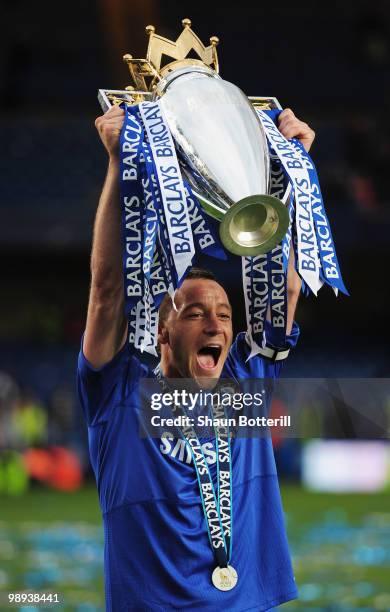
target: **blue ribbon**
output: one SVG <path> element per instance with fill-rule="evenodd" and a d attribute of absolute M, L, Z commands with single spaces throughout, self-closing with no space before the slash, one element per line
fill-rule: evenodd
<path fill-rule="evenodd" d="M 184 183 L 186 191 L 187 201 L 194 241 L 200 251 L 212 257 L 222 260 L 227 260 L 227 256 L 213 227 L 210 218 L 207 220 L 207 215 L 204 211 L 199 201 L 193 192 L 188 181 L 184 180 Z"/>
<path fill-rule="evenodd" d="M 168 291 L 169 285 L 170 283 L 167 277 L 166 271 L 163 264 L 162 257 L 159 246 L 157 246 L 154 256 L 154 259 L 152 264 L 150 278 L 149 280 L 151 293 L 153 297 L 155 308 L 158 309 L 165 295 Z"/>
<path fill-rule="evenodd" d="M 325 210 L 318 177 L 314 163 L 302 144 L 298 139 L 294 138 L 292 142 L 295 148 L 298 150 L 308 172 L 311 185 L 311 205 L 321 265 L 320 276 L 322 281 L 343 292 L 344 294 L 349 295 L 342 278 L 329 222 Z M 264 111 L 276 124 L 279 116 L 282 111 L 278 109 Z M 302 289 L 304 293 L 309 289 L 303 284 Z"/>
<path fill-rule="evenodd" d="M 285 270 L 287 271 L 289 262 L 290 251 L 292 247 L 292 229 L 295 216 L 295 209 L 294 204 L 293 191 L 290 196 L 288 205 L 287 206 L 289 214 L 289 226 L 287 231 L 285 235 L 282 240 L 283 261 Z"/>
<path fill-rule="evenodd" d="M 321 263 L 321 277 L 324 282 L 346 294 L 344 295 L 349 295 L 342 278 L 328 218 L 325 211 L 323 200 L 316 168 L 311 158 L 300 141 L 294 138 L 293 142 L 300 152 L 304 160 L 308 160 L 306 165 L 310 178 L 312 199 L 311 204 L 314 223 L 319 251 L 319 255 Z"/>
<path fill-rule="evenodd" d="M 144 199 L 143 204 L 144 219 L 143 220 L 143 251 L 142 255 L 143 263 L 143 271 L 145 278 L 149 281 L 151 269 L 153 261 L 158 230 L 160 201 L 158 192 L 156 175 L 149 145 L 145 140 L 143 144 L 142 152 L 140 158 L 141 162 L 141 176 Z"/>
<path fill-rule="evenodd" d="M 284 267 L 282 246 L 280 243 L 271 251 L 267 253 L 267 263 L 269 279 L 270 309 L 270 313 L 272 329 L 273 343 L 278 347 L 284 346 L 286 338 L 287 312 L 287 273 Z"/>
<path fill-rule="evenodd" d="M 142 209 L 143 193 L 141 183 L 141 173 L 139 161 L 139 154 L 143 140 L 143 129 L 136 107 L 125 107 L 125 118 L 120 137 L 120 190 L 122 218 L 124 286 L 125 292 L 125 313 L 129 318 L 136 303 L 143 297 L 142 250 Z"/>
<path fill-rule="evenodd" d="M 260 347 L 264 346 L 265 342 L 265 335 L 264 337 L 266 315 L 269 301 L 269 274 L 266 254 L 253 257 L 244 257 L 246 275 L 249 271 L 250 285 L 249 308 L 250 329 L 252 340 Z M 252 346 L 251 355 L 254 347 Z"/>

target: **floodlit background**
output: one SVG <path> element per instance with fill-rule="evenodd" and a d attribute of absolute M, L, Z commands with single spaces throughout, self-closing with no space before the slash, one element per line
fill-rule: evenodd
<path fill-rule="evenodd" d="M 389 376 L 389 329 L 387 296 L 390 219 L 388 180 L 390 161 L 390 126 L 387 108 L 390 96 L 390 9 L 386 0 L 345 2 L 242 2 L 238 3 L 141 0 L 102 0 L 95 2 L 30 3 L 25 0 L 7 0 L 1 7 L 0 69 L 1 203 L 0 250 L 3 265 L 0 307 L 0 592 L 27 589 L 58 592 L 64 604 L 56 609 L 83 612 L 103 610 L 103 539 L 98 503 L 88 459 L 85 430 L 75 392 L 76 359 L 87 306 L 92 222 L 105 172 L 106 158 L 93 124 L 100 111 L 96 98 L 98 87 L 121 88 L 131 83 L 121 56 L 127 52 L 142 58 L 146 51 L 145 25 L 152 23 L 162 35 L 175 39 L 181 31 L 181 18 L 191 17 L 193 29 L 205 41 L 218 34 L 221 75 L 241 87 L 247 95 L 273 95 L 313 127 L 318 135 L 312 152 L 317 168 L 344 278 L 352 297 L 336 297 L 324 288 L 317 299 L 301 299 L 297 316 L 302 330 L 300 343 L 285 370 L 285 376 L 371 379 Z M 301 597 L 282 609 L 345 611 L 390 610 L 390 557 L 389 448 L 383 438 L 389 423 L 390 394 L 381 403 L 382 430 L 357 430 L 346 405 L 338 403 L 332 418 L 319 421 L 311 406 L 303 407 L 300 440 L 274 439 L 295 572 Z M 236 330 L 244 328 L 239 261 L 233 258 L 226 266 L 209 263 L 226 286 L 234 306 Z"/>

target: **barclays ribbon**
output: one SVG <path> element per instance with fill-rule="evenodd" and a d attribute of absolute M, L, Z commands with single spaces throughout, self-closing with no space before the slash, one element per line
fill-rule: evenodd
<path fill-rule="evenodd" d="M 227 260 L 227 256 L 222 247 L 219 239 L 213 231 L 210 221 L 206 220 L 206 215 L 187 181 L 184 181 L 184 183 L 188 209 L 194 240 L 199 250 L 207 255 L 223 260 Z"/>
<path fill-rule="evenodd" d="M 269 146 L 270 166 L 270 194 L 283 201 L 286 195 L 287 188 L 289 183 L 289 179 L 278 157 L 275 153 L 271 146 Z M 293 206 L 293 197 L 291 194 L 285 203 L 289 211 L 289 224 L 287 232 L 282 240 L 283 264 L 287 272 L 290 249 L 291 239 L 291 227 L 293 222 L 295 210 Z"/>
<path fill-rule="evenodd" d="M 300 164 L 307 171 L 309 183 L 308 192 L 310 196 L 310 207 L 316 238 L 315 242 L 320 265 L 319 270 L 319 288 L 325 282 L 332 287 L 337 295 L 339 290 L 348 295 L 342 278 L 328 219 L 325 211 L 317 173 L 314 163 L 300 141 L 294 138 L 290 141 L 291 149 L 295 154 L 296 163 L 290 161 L 291 166 Z M 301 269 L 298 261 L 302 251 L 299 247 L 300 240 L 299 231 L 307 220 L 304 213 L 293 224 L 293 230 L 295 234 L 296 266 L 299 273 Z M 302 274 L 302 292 L 306 294 L 312 289 Z M 264 114 L 275 121 L 281 111 L 264 111 Z M 300 236 L 312 245 L 312 226 L 311 225 L 309 238 L 304 235 Z M 306 188 L 306 181 L 301 181 L 301 187 Z M 292 221 L 291 211 L 294 215 L 294 209 L 290 209 L 290 220 Z M 303 190 L 298 189 L 298 194 Z M 293 154 L 290 159 L 294 159 Z M 309 252 L 308 248 L 304 252 Z"/>
<path fill-rule="evenodd" d="M 288 199 L 287 205 L 289 214 L 289 224 L 288 229 L 285 235 L 282 240 L 283 261 L 286 272 L 288 269 L 289 260 L 292 241 L 292 229 L 295 218 L 294 196 L 294 192 L 292 191 Z"/>
<path fill-rule="evenodd" d="M 140 155 L 141 178 L 143 193 L 143 236 L 142 265 L 144 284 L 142 302 L 138 302 L 136 313 L 136 326 L 135 345 L 141 352 L 145 351 L 157 356 L 155 347 L 157 343 L 158 325 L 158 314 L 150 288 L 150 277 L 158 232 L 158 224 L 159 220 L 158 213 L 160 202 L 154 166 L 149 144 L 145 138 Z"/>
<path fill-rule="evenodd" d="M 143 194 L 141 180 L 141 171 L 140 156 L 144 135 L 141 119 L 136 107 L 125 107 L 125 118 L 120 137 L 120 151 L 121 201 L 122 216 L 123 248 L 124 289 L 125 297 L 125 312 L 128 319 L 128 342 L 134 345 L 136 336 L 135 332 L 138 326 L 137 305 L 143 294 L 142 248 L 143 224 Z"/>
<path fill-rule="evenodd" d="M 165 270 L 162 262 L 161 255 L 159 248 L 156 249 L 156 250 L 151 268 L 150 279 L 150 287 L 156 309 L 158 309 L 166 293 L 168 292 L 169 284 Z"/>
<path fill-rule="evenodd" d="M 267 254 L 251 257 L 242 257 L 242 273 L 247 326 L 246 338 L 251 350 L 247 360 L 259 353 L 260 348 L 264 347 L 265 341 L 265 323 L 269 299 L 269 277 L 267 261 Z"/>
<path fill-rule="evenodd" d="M 189 184 L 183 180 L 170 130 L 159 102 L 145 102 L 137 106 L 126 107 L 126 116 L 120 140 L 121 160 L 121 204 L 124 248 L 123 257 L 126 313 L 129 318 L 129 339 L 138 349 L 154 353 L 157 337 L 158 308 L 166 292 L 173 296 L 191 265 L 195 247 L 204 253 L 222 259 L 226 256 L 214 231 Z M 290 221 L 288 232 L 279 245 L 266 255 L 242 258 L 243 283 L 249 339 L 251 346 L 250 356 L 256 354 L 266 341 L 264 333 L 266 316 L 269 309 L 273 331 L 273 342 L 284 344 L 287 315 L 287 272 L 291 244 L 294 249 L 297 270 L 302 279 L 302 290 L 316 293 L 325 281 L 337 291 L 347 292 L 343 283 L 314 165 L 300 143 L 286 140 L 276 127 L 269 113 L 257 111 L 268 140 L 271 164 L 270 193 L 281 199 L 289 182 L 292 186 L 293 196 L 288 201 L 287 192 L 283 199 L 288 208 Z"/>
<path fill-rule="evenodd" d="M 216 451 L 218 486 L 216 493 L 212 476 L 200 441 L 195 429 L 190 423 L 178 428 L 180 435 L 185 441 L 190 452 L 195 470 L 206 524 L 211 548 L 213 554 L 218 567 L 222 568 L 228 566 L 232 553 L 233 508 L 232 497 L 232 465 L 229 427 L 223 424 L 223 419 L 227 419 L 224 407 L 218 404 L 212 404 L 211 408 L 216 444 Z M 173 416 L 180 416 L 189 417 L 183 406 L 174 402 L 170 406 Z M 170 390 L 159 365 L 154 371 L 161 386 L 166 392 Z M 221 392 L 228 388 L 222 387 Z"/>
<path fill-rule="evenodd" d="M 143 291 L 142 264 L 142 194 L 139 160 L 139 153 L 143 137 L 143 129 L 135 107 L 126 107 L 124 123 L 120 138 L 121 207 L 122 213 L 123 243 L 123 267 L 124 273 L 125 307 L 126 316 L 130 316 L 134 306 L 142 296 Z"/>
<path fill-rule="evenodd" d="M 183 182 L 172 136 L 161 106 L 158 102 L 143 102 L 139 106 L 144 126 L 148 135 L 152 154 L 158 177 L 170 247 L 174 260 L 178 285 L 182 280 L 186 272 L 190 266 L 195 252 L 190 222 L 187 208 Z"/>
<path fill-rule="evenodd" d="M 320 277 L 320 263 L 311 205 L 311 185 L 308 171 L 300 156 L 298 156 L 293 145 L 281 134 L 270 117 L 262 111 L 256 110 L 258 116 L 265 131 L 268 140 L 273 149 L 278 156 L 294 187 L 298 259 L 298 270 L 301 277 L 310 288 L 312 292 L 316 295 L 323 283 Z"/>
<path fill-rule="evenodd" d="M 282 246 L 280 243 L 271 251 L 267 253 L 267 262 L 269 279 L 270 307 L 270 317 L 272 329 L 272 340 L 276 347 L 281 347 L 285 345 L 287 320 L 287 272 L 284 267 Z"/>
<path fill-rule="evenodd" d="M 143 163 L 141 167 L 142 185 L 144 199 L 143 203 L 144 207 L 143 241 L 142 258 L 142 267 L 145 280 L 149 280 L 158 232 L 158 213 L 160 202 L 159 195 L 156 188 L 157 184 L 154 167 L 149 144 L 144 142 L 140 159 Z"/>
<path fill-rule="evenodd" d="M 251 350 L 248 359 L 260 352 L 260 347 L 264 347 L 267 340 L 265 333 L 265 323 L 267 315 L 268 305 L 270 310 L 271 325 L 273 329 L 273 341 L 282 347 L 285 343 L 285 338 L 287 319 L 287 267 L 284 260 L 282 247 L 280 243 L 269 253 L 253 257 L 242 257 L 242 274 L 247 326 L 247 333 L 246 337 Z M 288 181 L 283 167 L 278 157 L 270 150 L 270 194 L 281 199 L 285 193 Z"/>
<path fill-rule="evenodd" d="M 335 291 L 337 295 L 338 289 L 345 294 L 349 295 L 342 278 L 329 222 L 325 210 L 317 172 L 314 164 L 302 144 L 296 138 L 291 141 L 297 152 L 306 162 L 306 166 L 309 174 L 311 185 L 312 211 L 322 269 L 321 274 L 323 281 L 331 286 Z"/>
<path fill-rule="evenodd" d="M 287 319 L 287 275 L 288 263 L 286 265 L 283 255 L 283 242 L 277 245 L 271 251 L 267 253 L 267 263 L 269 279 L 269 304 L 273 343 L 278 347 L 284 346 L 286 333 Z M 271 166 L 270 167 L 270 194 L 282 200 L 286 192 L 289 181 L 282 164 L 269 145 Z"/>
<path fill-rule="evenodd" d="M 138 349 L 156 355 L 158 315 L 150 290 L 149 281 L 158 231 L 158 202 L 154 188 L 153 163 L 139 111 L 135 106 L 129 107 L 125 106 L 125 119 L 120 139 L 121 194 L 123 239 L 123 260 L 125 295 L 125 311 L 128 318 L 128 341 Z"/>
<path fill-rule="evenodd" d="M 162 206 L 159 211 L 159 242 L 161 259 L 167 278 L 168 291 L 172 298 L 177 285 L 175 266 L 171 251 L 170 249 L 168 232 L 166 226 L 164 214 Z"/>
<path fill-rule="evenodd" d="M 147 352 L 157 357 L 156 342 L 158 330 L 158 312 L 155 307 L 149 288 L 149 284 L 146 284 L 147 290 L 141 301 L 136 304 L 136 324 L 134 342 L 134 347 L 143 352 Z"/>

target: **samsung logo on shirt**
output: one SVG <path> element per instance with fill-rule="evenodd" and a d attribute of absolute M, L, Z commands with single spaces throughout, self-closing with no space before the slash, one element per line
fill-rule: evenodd
<path fill-rule="evenodd" d="M 170 433 L 166 432 L 161 436 L 160 450 L 162 454 L 167 455 L 184 463 L 190 464 L 192 460 L 191 452 L 186 443 L 183 439 L 175 439 Z M 201 445 L 206 460 L 209 465 L 216 463 L 216 453 L 215 448 L 212 442 L 206 442 Z"/>

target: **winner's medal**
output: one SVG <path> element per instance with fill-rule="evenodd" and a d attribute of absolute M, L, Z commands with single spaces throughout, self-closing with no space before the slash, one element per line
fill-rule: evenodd
<path fill-rule="evenodd" d="M 230 565 L 222 568 L 218 567 L 215 568 L 212 574 L 212 582 L 214 586 L 218 589 L 222 591 L 227 591 L 232 589 L 236 586 L 238 579 L 238 575 L 235 569 Z"/>
<path fill-rule="evenodd" d="M 211 575 L 211 582 L 218 590 L 229 591 L 237 585 L 238 575 L 235 569 L 229 564 L 232 552 L 232 467 L 229 428 L 222 426 L 215 426 L 218 487 L 216 494 L 212 477 L 199 439 L 192 425 L 186 425 L 178 428 L 190 451 L 195 469 L 211 548 L 217 565 Z M 213 417 L 216 421 L 225 414 L 223 406 L 213 404 L 212 409 Z M 160 384 L 164 390 L 168 390 L 168 385 L 164 378 L 159 365 L 154 371 Z M 173 404 L 171 408 L 173 415 L 188 417 L 183 407 Z M 225 387 L 225 390 L 231 392 L 231 387 Z M 220 465 L 224 466 L 221 470 Z"/>

